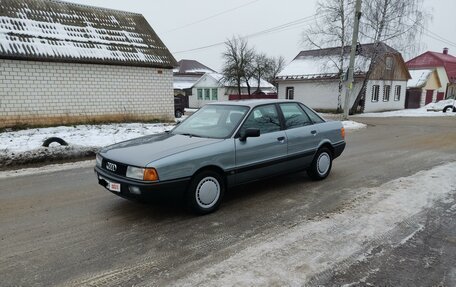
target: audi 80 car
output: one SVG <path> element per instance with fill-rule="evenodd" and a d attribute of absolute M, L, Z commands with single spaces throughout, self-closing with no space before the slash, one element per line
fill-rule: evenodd
<path fill-rule="evenodd" d="M 284 100 L 248 100 L 211 103 L 203 107 L 170 131 L 160 134 L 147 136 L 115 144 L 104 148 L 96 155 L 96 165 L 95 170 L 100 184 L 113 193 L 125 198 L 134 199 L 161 192 L 182 191 L 188 208 L 199 214 L 206 214 L 214 211 L 219 207 L 225 191 L 230 187 L 278 175 L 305 170 L 312 179 L 319 180 L 325 179 L 330 173 L 333 160 L 341 155 L 345 147 L 345 131 L 340 121 L 326 121 L 314 111 L 300 102 Z"/>

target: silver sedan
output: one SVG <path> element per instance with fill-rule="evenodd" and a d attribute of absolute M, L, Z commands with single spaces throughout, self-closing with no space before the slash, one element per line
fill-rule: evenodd
<path fill-rule="evenodd" d="M 342 153 L 345 147 L 345 132 L 341 122 L 335 121 L 327 122 L 311 109 L 299 102 L 282 100 L 248 100 L 250 101 L 220 102 L 206 105 L 169 132 L 139 138 L 112 145 L 102 149 L 97 155 L 97 161 L 95 169 L 99 183 L 115 194 L 130 199 L 146 197 L 159 193 L 183 192 L 186 206 L 195 213 L 206 214 L 214 211 L 219 207 L 226 188 L 270 177 L 305 170 L 312 179 L 321 180 L 329 175 L 332 165 L 332 161 Z"/>

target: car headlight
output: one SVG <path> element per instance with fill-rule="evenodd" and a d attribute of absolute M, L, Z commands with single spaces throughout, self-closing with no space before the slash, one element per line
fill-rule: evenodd
<path fill-rule="evenodd" d="M 96 157 L 96 165 L 97 167 L 101 167 L 102 165 L 102 159 L 103 159 L 97 152 Z"/>
<path fill-rule="evenodd" d="M 147 181 L 155 181 L 159 180 L 157 171 L 153 168 L 139 168 L 131 166 L 128 166 L 127 169 L 126 176 L 130 178 Z"/>

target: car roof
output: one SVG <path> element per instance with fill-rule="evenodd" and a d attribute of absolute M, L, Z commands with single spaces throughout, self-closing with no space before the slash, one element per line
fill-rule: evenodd
<path fill-rule="evenodd" d="M 287 103 L 298 102 L 296 101 L 288 100 L 280 99 L 282 100 L 276 99 L 253 99 L 249 100 L 244 100 L 224 101 L 208 103 L 208 105 L 225 105 L 244 106 L 255 107 L 261 105 L 268 104 L 283 103 Z"/>

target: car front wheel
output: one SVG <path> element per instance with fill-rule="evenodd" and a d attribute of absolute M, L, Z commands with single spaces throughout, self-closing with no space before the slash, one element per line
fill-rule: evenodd
<path fill-rule="evenodd" d="M 329 174 L 331 170 L 332 164 L 332 154 L 331 152 L 328 148 L 324 147 L 318 150 L 312 162 L 311 166 L 307 171 L 308 175 L 314 180 L 322 180 L 326 178 Z"/>
<path fill-rule="evenodd" d="M 225 188 L 223 178 L 217 172 L 208 170 L 199 173 L 195 176 L 191 183 L 187 193 L 186 199 L 188 208 L 193 212 L 200 215 L 207 214 L 213 212 L 218 209 L 222 199 L 224 192 Z"/>

